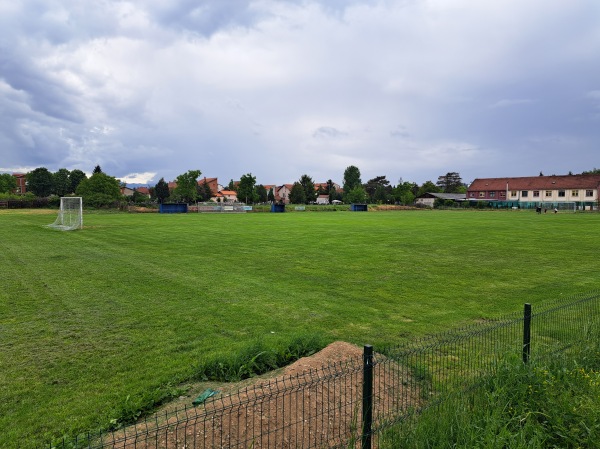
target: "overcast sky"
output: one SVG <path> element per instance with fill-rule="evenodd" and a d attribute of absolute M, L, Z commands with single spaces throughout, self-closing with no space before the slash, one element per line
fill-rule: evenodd
<path fill-rule="evenodd" d="M 155 184 L 162 176 L 168 181 L 189 170 L 198 169 L 225 184 L 251 172 L 260 184 L 291 183 L 308 173 L 316 182 L 342 182 L 344 169 L 351 164 L 360 168 L 363 182 L 383 174 L 395 185 L 400 178 L 421 184 L 449 172 L 459 172 L 466 183 L 478 177 L 528 176 L 575 173 L 600 167 L 600 0 L 163 0 L 118 1 L 108 0 L 0 0 L 0 172 L 28 171 L 37 167 L 77 169 L 90 173 L 97 164 L 108 174 L 129 182 Z"/>

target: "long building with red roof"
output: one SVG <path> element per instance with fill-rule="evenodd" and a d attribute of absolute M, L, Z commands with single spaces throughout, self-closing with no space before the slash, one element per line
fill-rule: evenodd
<path fill-rule="evenodd" d="M 497 207 L 507 207 L 530 208 L 542 207 L 553 208 L 572 208 L 580 210 L 598 209 L 599 203 L 600 174 L 589 174 L 585 175 L 574 175 L 490 178 L 479 178 L 474 180 L 467 189 L 467 201 L 483 201 Z"/>

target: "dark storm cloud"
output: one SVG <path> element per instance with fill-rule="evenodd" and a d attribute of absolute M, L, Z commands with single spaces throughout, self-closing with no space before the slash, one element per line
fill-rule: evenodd
<path fill-rule="evenodd" d="M 312 137 L 319 139 L 337 139 L 347 137 L 348 133 L 339 130 L 335 128 L 326 126 L 322 126 L 315 130 Z"/>
<path fill-rule="evenodd" d="M 360 167 L 365 179 L 384 174 L 389 178 L 422 182 L 449 171 L 460 171 L 464 178 L 527 175 L 539 172 L 579 172 L 599 165 L 596 154 L 600 139 L 600 3 L 593 0 L 570 2 L 551 0 L 473 2 L 469 0 L 304 0 L 122 1 L 102 0 L 97 2 L 26 0 L 0 3 L 0 140 L 3 170 L 48 165 L 52 171 L 62 167 L 91 170 L 97 163 L 119 178 L 133 173 L 155 182 L 196 168 L 226 181 L 251 171 L 263 183 L 291 182 L 305 172 L 317 179 L 340 179 L 348 164 Z"/>
<path fill-rule="evenodd" d="M 77 93 L 67 87 L 60 78 L 53 77 L 31 63 L 28 59 L 21 56 L 8 48 L 4 48 L 0 55 L 0 74 L 2 78 L 12 89 L 27 94 L 24 99 L 31 110 L 57 119 L 75 122 L 81 122 L 81 116 L 72 103 Z"/>

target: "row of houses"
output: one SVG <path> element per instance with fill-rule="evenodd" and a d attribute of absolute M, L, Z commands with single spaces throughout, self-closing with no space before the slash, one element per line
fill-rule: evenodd
<path fill-rule="evenodd" d="M 524 208 L 568 206 L 581 210 L 598 209 L 600 182 L 600 174 L 587 174 L 585 175 L 543 176 L 508 178 L 483 178 L 474 180 L 468 188 L 466 196 L 467 201 L 485 201 L 497 207 L 515 207 Z"/>
<path fill-rule="evenodd" d="M 490 206 L 500 208 L 523 208 L 527 209 L 541 207 L 582 210 L 598 209 L 600 184 L 600 174 L 589 174 L 587 175 L 543 176 L 526 177 L 482 178 L 475 179 L 468 188 L 466 194 L 427 193 L 416 199 L 416 203 L 429 206 L 433 206 L 436 200 L 449 200 L 457 202 L 483 202 Z"/>
<path fill-rule="evenodd" d="M 199 186 L 208 185 L 212 193 L 211 201 L 218 202 L 238 202 L 237 191 L 227 189 L 218 182 L 218 178 L 209 178 L 205 177 L 197 181 Z M 273 191 L 275 202 L 280 203 L 289 204 L 289 198 L 293 184 L 284 184 L 282 185 L 268 184 L 264 186 L 267 192 Z M 317 204 L 329 204 L 329 199 L 327 195 L 319 195 L 316 200 Z M 315 191 L 323 190 L 327 189 L 327 183 L 314 183 Z M 169 190 L 171 191 L 177 187 L 177 183 L 172 181 L 168 183 Z M 341 187 L 337 184 L 333 183 L 336 191 L 341 191 Z M 235 181 L 234 186 L 236 188 L 240 181 Z M 245 202 L 245 198 L 239 198 L 239 201 Z"/>

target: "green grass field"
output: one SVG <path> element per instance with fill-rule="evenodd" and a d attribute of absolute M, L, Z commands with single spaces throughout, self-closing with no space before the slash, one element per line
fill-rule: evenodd
<path fill-rule="evenodd" d="M 0 211 L 0 259 L 3 269 L 0 293 L 0 430 L 0 447 L 30 447 L 60 435 L 104 427 L 127 408 L 138 407 L 159 391 L 164 392 L 193 377 L 201 358 L 236 352 L 251 340 L 274 346 L 302 334 L 318 334 L 328 341 L 343 340 L 358 344 L 382 345 L 521 309 L 524 302 L 535 303 L 598 289 L 600 266 L 598 247 L 599 214 L 536 214 L 532 211 L 408 211 L 356 213 L 352 212 L 220 215 L 198 214 L 174 215 L 103 213 L 84 213 L 84 230 L 72 232 L 53 231 L 43 226 L 54 221 L 56 211 Z"/>

